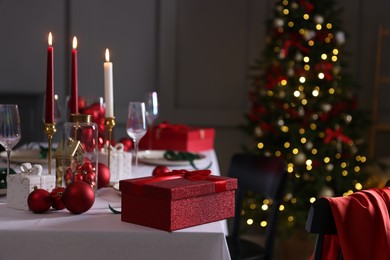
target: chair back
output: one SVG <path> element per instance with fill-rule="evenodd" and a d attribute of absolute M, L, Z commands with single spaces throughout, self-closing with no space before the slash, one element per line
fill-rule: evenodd
<path fill-rule="evenodd" d="M 313 256 L 312 260 L 321 260 L 322 256 L 325 238 L 325 235 L 336 235 L 338 234 L 331 208 L 329 201 L 325 198 L 319 198 L 311 205 L 308 216 L 306 224 L 306 231 L 313 234 L 317 234 Z M 343 254 L 341 251 L 337 259 L 342 260 L 343 258 Z M 386 183 L 385 187 L 390 187 L 390 180 Z"/>
<path fill-rule="evenodd" d="M 271 259 L 273 254 L 274 243 L 276 223 L 287 177 L 286 169 L 284 161 L 280 158 L 274 157 L 268 157 L 250 154 L 239 153 L 241 154 L 236 154 L 232 157 L 228 174 L 229 177 L 233 177 L 238 179 L 238 185 L 236 203 L 235 217 L 233 223 L 233 227 L 231 236 L 234 241 L 238 240 L 240 225 L 241 209 L 244 196 L 246 191 L 251 191 L 263 197 L 270 198 L 273 202 L 270 209 L 270 212 L 265 234 L 264 252 L 263 259 Z"/>
<path fill-rule="evenodd" d="M 306 230 L 310 233 L 317 234 L 313 256 L 313 260 L 320 260 L 322 257 L 323 247 L 325 235 L 336 235 L 337 231 L 329 202 L 326 198 L 319 198 L 311 205 L 308 216 L 306 224 Z M 340 253 L 339 260 L 343 259 L 342 253 Z"/>

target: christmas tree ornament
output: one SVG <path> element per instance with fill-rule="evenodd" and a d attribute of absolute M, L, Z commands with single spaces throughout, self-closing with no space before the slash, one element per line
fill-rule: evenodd
<path fill-rule="evenodd" d="M 65 207 L 62 201 L 62 196 L 65 189 L 64 187 L 55 187 L 50 193 L 51 203 L 51 207 L 57 210 L 61 210 L 65 208 Z"/>
<path fill-rule="evenodd" d="M 340 31 L 336 33 L 335 37 L 338 44 L 341 45 L 345 43 L 345 41 L 346 41 L 344 32 Z"/>
<path fill-rule="evenodd" d="M 110 184 L 110 178 L 111 174 L 110 173 L 110 169 L 104 164 L 99 162 L 98 165 L 98 171 L 97 169 L 98 175 L 98 189 L 105 187 L 108 187 Z"/>
<path fill-rule="evenodd" d="M 166 166 L 165 166 L 159 165 L 161 166 L 157 166 L 153 169 L 152 174 L 152 176 L 156 176 L 163 175 L 165 173 L 170 172 L 170 169 Z"/>
<path fill-rule="evenodd" d="M 320 15 L 315 15 L 314 18 L 314 22 L 318 24 L 323 24 L 324 20 L 324 18 Z"/>
<path fill-rule="evenodd" d="M 306 155 L 302 152 L 300 152 L 294 156 L 294 161 L 296 164 L 301 165 L 305 164 L 306 159 Z"/>
<path fill-rule="evenodd" d="M 333 189 L 327 186 L 326 186 L 319 192 L 318 197 L 318 198 L 323 197 L 333 197 L 335 195 Z"/>
<path fill-rule="evenodd" d="M 282 27 L 284 25 L 284 21 L 281 19 L 280 18 L 276 18 L 274 21 L 275 28 L 276 27 Z"/>
<path fill-rule="evenodd" d="M 131 138 L 127 137 L 124 137 L 122 138 L 118 141 L 124 145 L 124 151 L 131 151 L 133 148 L 133 142 Z"/>
<path fill-rule="evenodd" d="M 43 213 L 49 210 L 51 206 L 51 199 L 50 194 L 47 190 L 35 188 L 34 191 L 31 192 L 28 197 L 27 202 L 29 209 L 35 213 Z"/>
<path fill-rule="evenodd" d="M 93 190 L 90 185 L 83 181 L 77 181 L 79 182 L 74 182 L 67 186 L 62 196 L 62 200 L 65 207 L 69 211 L 74 214 L 80 214 L 85 212 L 89 210 L 93 206 L 95 198 L 95 194 Z"/>

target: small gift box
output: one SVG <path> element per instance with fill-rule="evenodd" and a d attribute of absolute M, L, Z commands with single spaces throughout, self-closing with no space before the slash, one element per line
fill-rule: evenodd
<path fill-rule="evenodd" d="M 115 183 L 121 180 L 130 178 L 131 174 L 131 167 L 132 157 L 131 153 L 124 151 L 124 145 L 121 143 L 119 143 L 114 146 L 116 147 L 111 147 L 110 154 L 110 183 Z M 98 161 L 104 164 L 108 165 L 108 156 L 107 147 L 98 153 Z"/>
<path fill-rule="evenodd" d="M 27 201 L 29 194 L 33 191 L 35 187 L 46 190 L 50 192 L 55 188 L 56 179 L 55 175 L 42 175 L 42 166 L 38 164 L 31 165 L 30 163 L 23 163 L 20 168 L 21 172 L 16 174 L 10 175 L 7 176 L 7 206 L 11 208 L 25 210 L 29 209 Z"/>
<path fill-rule="evenodd" d="M 162 123 L 152 128 L 145 136 L 141 139 L 140 144 L 141 149 L 166 150 L 189 151 L 195 152 L 200 151 L 213 149 L 214 145 L 215 129 L 213 128 L 204 128 L 190 127 L 186 125 L 174 124 Z"/>
<path fill-rule="evenodd" d="M 125 180 L 120 181 L 120 188 L 122 195 L 122 207 L 121 220 L 127 222 L 146 226 L 167 231 L 171 231 L 233 217 L 235 208 L 235 191 L 237 187 L 237 179 L 226 177 L 209 175 L 211 172 L 207 170 L 188 171 L 184 170 L 176 170 L 157 176 Z"/>

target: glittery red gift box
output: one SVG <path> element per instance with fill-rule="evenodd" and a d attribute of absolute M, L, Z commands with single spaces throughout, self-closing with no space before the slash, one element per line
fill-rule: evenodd
<path fill-rule="evenodd" d="M 172 124 L 165 123 L 161 123 L 150 130 L 146 134 L 140 141 L 140 149 L 166 150 L 187 151 L 192 152 L 196 152 L 205 150 L 209 150 L 214 148 L 215 128 L 200 128 L 190 127 L 186 125 Z"/>
<path fill-rule="evenodd" d="M 120 188 L 122 195 L 122 207 L 121 220 L 123 221 L 150 227 L 167 231 L 171 231 L 233 217 L 235 208 L 235 191 L 237 187 L 237 179 L 219 176 L 214 176 L 210 175 L 204 180 L 192 181 L 182 177 L 151 177 L 123 180 L 120 181 Z"/>

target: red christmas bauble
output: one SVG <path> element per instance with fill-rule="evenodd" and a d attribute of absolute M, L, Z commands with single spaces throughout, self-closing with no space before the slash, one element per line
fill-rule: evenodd
<path fill-rule="evenodd" d="M 51 199 L 50 194 L 47 190 L 41 189 L 36 189 L 30 193 L 27 200 L 28 205 L 29 209 L 35 213 L 43 213 L 50 209 L 51 205 Z"/>
<path fill-rule="evenodd" d="M 56 209 L 57 210 L 61 210 L 65 208 L 65 207 L 62 200 L 62 196 L 65 189 L 64 187 L 57 187 L 53 189 L 50 194 L 51 198 L 51 204 L 52 208 Z"/>
<path fill-rule="evenodd" d="M 83 181 L 78 181 L 80 182 L 75 182 L 68 185 L 65 190 L 63 194 L 62 199 L 66 209 L 68 209 L 71 213 L 75 214 L 79 214 L 83 213 L 87 211 L 91 208 L 93 204 L 95 199 L 95 195 L 93 190 L 90 185 Z"/>
<path fill-rule="evenodd" d="M 98 165 L 98 189 L 105 187 L 108 187 L 110 183 L 110 169 L 104 164 L 99 162 Z"/>
<path fill-rule="evenodd" d="M 161 166 L 157 166 L 153 169 L 152 176 L 158 176 L 171 171 L 170 170 L 167 166 L 165 166 L 159 165 Z"/>
<path fill-rule="evenodd" d="M 130 151 L 133 147 L 133 142 L 131 138 L 127 137 L 124 137 L 120 139 L 119 142 L 120 144 L 121 142 L 124 146 L 124 151 Z"/>

